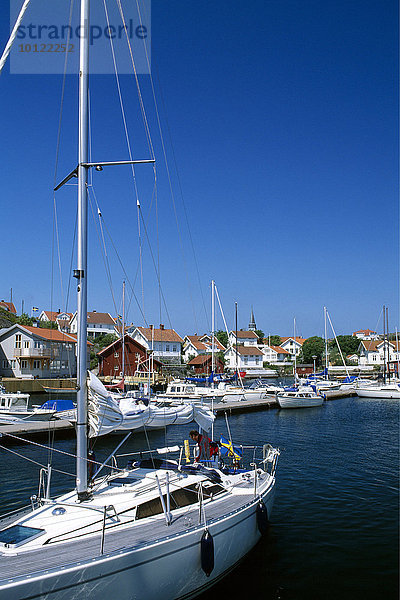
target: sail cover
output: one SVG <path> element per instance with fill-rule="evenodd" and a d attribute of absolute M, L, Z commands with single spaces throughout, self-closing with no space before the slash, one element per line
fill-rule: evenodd
<path fill-rule="evenodd" d="M 132 399 L 123 399 L 118 403 L 111 397 L 110 393 L 95 375 L 89 372 L 88 393 L 88 405 L 89 437 L 101 436 L 116 430 L 133 430 L 142 427 L 162 427 L 168 425 L 183 425 L 195 421 L 204 431 L 209 431 L 215 418 L 211 410 L 203 406 L 188 404 L 182 404 L 172 407 L 159 407 L 151 403 L 147 406 L 140 404 L 136 405 Z"/>

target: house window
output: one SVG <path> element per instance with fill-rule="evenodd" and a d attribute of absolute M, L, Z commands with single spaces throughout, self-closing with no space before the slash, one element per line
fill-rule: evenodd
<path fill-rule="evenodd" d="M 14 359 L 12 360 L 11 361 L 11 368 L 14 369 L 16 368 L 16 360 Z"/>
<path fill-rule="evenodd" d="M 21 348 L 21 334 L 16 334 L 15 341 L 15 348 Z"/>
<path fill-rule="evenodd" d="M 30 342 L 28 341 L 24 341 L 24 348 L 29 348 L 30 346 Z"/>
<path fill-rule="evenodd" d="M 26 369 L 28 366 L 28 361 L 26 360 L 22 360 L 21 363 L 21 369 Z"/>
<path fill-rule="evenodd" d="M 119 357 L 119 353 L 117 352 L 115 352 L 114 355 L 115 358 L 118 358 Z"/>
<path fill-rule="evenodd" d="M 248 358 L 246 355 L 244 358 L 244 364 L 247 364 L 248 362 Z"/>
<path fill-rule="evenodd" d="M 38 341 L 34 341 L 34 347 L 35 349 L 39 349 L 41 346 L 40 347 L 40 342 Z"/>
<path fill-rule="evenodd" d="M 118 366 L 116 364 L 114 367 L 114 371 L 117 371 L 118 370 Z"/>
<path fill-rule="evenodd" d="M 168 345 L 166 345 L 166 352 L 169 352 L 170 348 L 170 346 Z"/>
<path fill-rule="evenodd" d="M 176 345 L 174 345 L 172 350 L 174 351 L 172 352 L 176 352 L 177 350 L 177 349 Z"/>
<path fill-rule="evenodd" d="M 34 360 L 33 363 L 33 369 L 39 369 L 40 367 L 40 361 L 38 360 Z"/>
<path fill-rule="evenodd" d="M 9 367 L 9 363 L 8 360 L 3 360 L 3 368 L 7 368 Z"/>

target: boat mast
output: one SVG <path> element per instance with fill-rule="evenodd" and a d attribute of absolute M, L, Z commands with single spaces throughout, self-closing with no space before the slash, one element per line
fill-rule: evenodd
<path fill-rule="evenodd" d="M 384 349 L 383 347 L 384 358 L 383 363 L 384 361 L 383 368 L 384 366 L 383 372 L 384 370 L 384 383 L 386 383 L 386 330 L 385 332 L 386 324 L 386 317 L 385 319 L 386 312 L 386 308 L 384 304 L 383 307 L 383 337 Z"/>
<path fill-rule="evenodd" d="M 324 307 L 324 321 L 325 349 L 325 378 L 327 381 L 328 377 L 328 349 L 327 328 L 327 310 L 325 306 Z"/>
<path fill-rule="evenodd" d="M 122 374 L 123 388 L 123 392 L 125 389 L 125 384 L 124 380 L 125 374 L 125 281 L 123 281 L 123 285 L 122 304 L 123 308 L 122 321 Z"/>
<path fill-rule="evenodd" d="M 390 344 L 389 335 L 389 330 L 388 311 L 388 307 L 386 307 L 386 325 L 387 345 L 387 370 L 388 380 L 390 383 L 390 349 L 389 342 Z"/>
<path fill-rule="evenodd" d="M 296 386 L 297 378 L 297 365 L 296 346 L 296 320 L 294 316 L 294 383 Z"/>
<path fill-rule="evenodd" d="M 87 412 L 87 205 L 88 155 L 88 86 L 89 64 L 89 0 L 81 0 L 80 25 L 80 31 L 84 32 L 80 39 L 79 97 L 79 110 L 78 183 L 78 267 L 73 275 L 78 279 L 77 292 L 77 419 L 76 427 L 77 439 L 77 451 L 76 482 L 78 498 L 82 501 L 88 498 L 87 453 L 87 427 L 88 423 Z"/>
<path fill-rule="evenodd" d="M 214 354 L 215 332 L 215 291 L 214 289 L 215 283 L 213 279 L 211 282 L 211 302 L 212 322 L 212 326 L 211 324 L 212 330 L 212 354 L 211 373 L 212 387 L 214 387 L 214 377 L 215 359 Z"/>

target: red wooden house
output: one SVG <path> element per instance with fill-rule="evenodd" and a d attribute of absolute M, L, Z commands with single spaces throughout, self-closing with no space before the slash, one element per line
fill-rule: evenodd
<path fill-rule="evenodd" d="M 128 334 L 125 334 L 124 351 L 125 356 L 124 367 L 124 372 L 125 376 L 133 376 L 137 371 L 144 372 L 148 372 L 150 362 L 150 370 L 161 371 L 161 363 L 155 359 L 150 360 L 151 353 Z M 111 344 L 97 353 L 99 360 L 99 376 L 110 376 L 115 378 L 122 377 L 123 373 L 123 366 L 122 353 L 123 349 L 122 338 L 119 338 Z"/>

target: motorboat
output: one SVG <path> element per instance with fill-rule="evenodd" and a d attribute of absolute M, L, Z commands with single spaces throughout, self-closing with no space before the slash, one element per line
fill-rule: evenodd
<path fill-rule="evenodd" d="M 316 392 L 309 386 L 294 386 L 294 387 L 284 389 L 286 390 L 277 394 L 277 400 L 280 408 L 286 409 L 287 408 L 309 408 L 323 405 L 324 399 L 321 395 Z"/>

